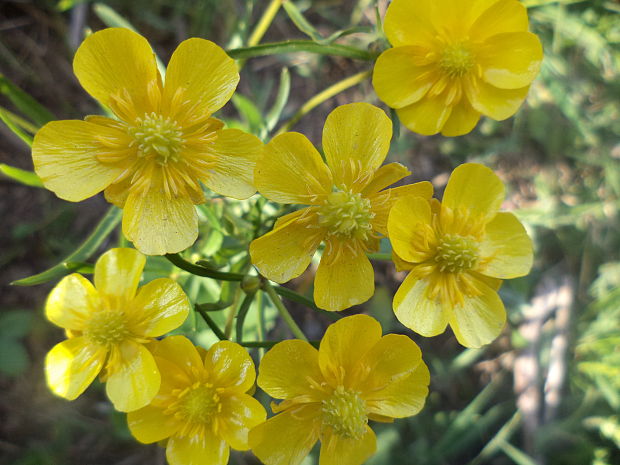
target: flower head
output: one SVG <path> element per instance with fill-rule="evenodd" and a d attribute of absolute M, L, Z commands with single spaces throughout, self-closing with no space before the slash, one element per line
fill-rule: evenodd
<path fill-rule="evenodd" d="M 35 136 L 32 153 L 35 169 L 45 186 L 61 198 L 71 201 L 81 201 L 103 190 L 108 201 L 124 209 L 123 232 L 142 253 L 153 255 L 178 252 L 192 245 L 198 235 L 197 216 L 194 205 L 205 202 L 201 182 L 217 193 L 237 198 L 247 198 L 255 192 L 252 182 L 254 164 L 263 144 L 255 137 L 235 129 L 222 129 L 223 123 L 211 116 L 232 97 L 239 79 L 235 63 L 221 48 L 209 41 L 196 38 L 183 41 L 172 55 L 163 84 L 151 47 L 143 37 L 127 29 L 109 28 L 92 34 L 79 46 L 74 59 L 74 71 L 85 90 L 114 113 L 117 119 L 91 115 L 83 121 L 55 121 L 44 126 Z"/>
<path fill-rule="evenodd" d="M 259 368 L 258 385 L 272 397 L 283 400 L 279 405 L 272 404 L 272 409 L 278 414 L 250 431 L 250 444 L 253 452 L 267 465 L 295 465 L 300 463 L 313 447 L 317 440 L 321 440 L 320 465 L 359 465 L 376 451 L 376 438 L 367 420 L 390 422 L 394 419 L 415 415 L 422 409 L 428 392 L 429 372 L 421 357 L 419 347 L 406 336 L 390 334 L 382 337 L 380 323 L 367 315 L 356 315 L 341 319 L 328 328 L 322 340 L 318 351 L 308 343 L 300 340 L 289 340 L 278 343 L 263 358 Z"/>
<path fill-rule="evenodd" d="M 456 167 L 450 178 L 441 203 L 417 198 L 402 199 L 396 202 L 389 215 L 388 228 L 397 269 L 411 270 L 394 297 L 393 305 L 396 316 L 404 325 L 425 336 L 433 336 L 444 332 L 447 325 L 451 326 L 459 342 L 466 347 L 480 347 L 496 338 L 504 326 L 506 315 L 503 304 L 497 293 L 501 280 L 525 276 L 531 268 L 533 256 L 531 241 L 522 225 L 512 213 L 498 212 L 504 197 L 504 186 L 498 177 L 489 169 L 482 165 L 470 163 Z"/>
<path fill-rule="evenodd" d="M 539 71 L 543 56 L 541 43 L 537 36 L 529 32 L 526 8 L 517 0 L 393 0 L 386 14 L 384 28 L 387 36 L 393 47 L 381 54 L 376 63 L 373 76 L 373 84 L 380 99 L 397 110 L 400 119 L 410 130 L 426 135 L 441 133 L 447 136 L 456 136 L 468 133 L 474 128 L 482 114 L 497 120 L 503 120 L 513 115 L 524 100 L 531 84 Z"/>
<path fill-rule="evenodd" d="M 319 307 L 329 310 L 338 311 L 367 300 L 374 294 L 374 273 L 365 252 L 377 250 L 379 234 L 386 234 L 387 215 L 392 204 L 401 195 L 420 195 L 430 199 L 433 187 L 427 182 L 382 190 L 410 173 L 405 167 L 396 162 L 380 167 L 388 152 L 391 135 L 391 122 L 382 110 L 367 103 L 355 103 L 338 107 L 327 118 L 323 132 L 323 146 L 327 164 L 304 135 L 292 132 L 277 136 L 265 146 L 264 155 L 256 165 L 255 182 L 258 189 L 265 197 L 281 203 L 310 205 L 279 219 L 271 232 L 253 241 L 250 246 L 252 261 L 262 275 L 280 284 L 298 276 L 306 269 L 319 245 L 324 241 L 326 245 L 315 279 L 314 299 Z"/>
<path fill-rule="evenodd" d="M 167 439 L 166 455 L 170 465 L 197 465 L 202 464 L 225 465 L 228 461 L 230 447 L 239 450 L 248 450 L 248 431 L 265 420 L 266 414 L 261 404 L 245 392 L 254 387 L 255 374 L 254 363 L 244 348 L 232 342 L 224 341 L 216 343 L 207 351 L 197 348 L 184 336 L 172 336 L 154 344 L 152 351 L 162 375 L 161 389 L 150 405 L 128 414 L 128 425 L 135 438 L 144 443 L 151 443 Z"/>
<path fill-rule="evenodd" d="M 181 325 L 189 313 L 189 301 L 179 285 L 167 278 L 156 279 L 138 289 L 138 285 L 145 262 L 145 257 L 134 249 L 121 248 L 108 251 L 99 258 L 95 265 L 94 286 L 80 274 L 73 274 L 62 279 L 49 295 L 45 308 L 47 318 L 53 323 L 65 329 L 69 338 L 55 346 L 46 356 L 45 369 L 48 386 L 56 394 L 72 401 L 85 390 L 100 372 L 105 381 L 107 394 L 117 410 L 128 411 L 146 406 L 156 394 L 160 385 L 160 374 L 150 353 L 144 345 Z"/>

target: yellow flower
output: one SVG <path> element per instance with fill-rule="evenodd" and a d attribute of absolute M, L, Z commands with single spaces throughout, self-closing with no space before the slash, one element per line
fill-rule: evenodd
<path fill-rule="evenodd" d="M 323 144 L 327 165 L 307 138 L 301 134 L 292 132 L 279 135 L 265 146 L 264 155 L 257 163 L 255 173 L 256 188 L 266 197 L 279 203 L 311 205 L 278 219 L 271 232 L 253 241 L 250 246 L 252 261 L 262 275 L 280 284 L 300 275 L 307 267 L 321 242 L 327 243 L 315 277 L 314 300 L 319 307 L 333 311 L 338 311 L 368 300 L 374 294 L 374 272 L 365 252 L 378 249 L 378 233 L 387 235 L 386 222 L 390 207 L 400 195 L 419 195 L 429 198 L 432 194 L 432 184 L 426 182 L 390 189 L 383 189 L 408 175 L 410 171 L 396 162 L 380 167 L 388 152 L 392 129 L 391 122 L 382 110 L 367 103 L 354 103 L 338 107 L 327 117 L 323 133 Z"/>
<path fill-rule="evenodd" d="M 154 344 L 152 350 L 162 375 L 161 389 L 150 405 L 128 414 L 128 425 L 135 438 L 144 443 L 151 443 L 167 439 L 166 456 L 170 465 L 222 465 L 228 463 L 229 447 L 239 450 L 248 450 L 248 430 L 265 421 L 266 413 L 260 402 L 245 393 L 254 387 L 255 373 L 253 361 L 245 350 L 237 344 L 227 341 L 218 342 L 207 351 L 197 348 L 184 336 L 172 336 Z"/>
<path fill-rule="evenodd" d="M 278 405 L 272 404 L 274 412 L 282 412 L 250 431 L 250 444 L 253 452 L 267 465 L 295 465 L 300 463 L 313 447 L 317 440 L 321 441 L 319 465 L 359 465 L 376 451 L 376 436 L 368 424 L 368 420 L 387 422 L 417 414 L 423 407 L 428 391 L 430 376 L 417 345 L 406 336 L 390 334 L 382 337 L 380 323 L 367 315 L 356 315 L 341 319 L 328 328 L 322 340 L 318 351 L 308 343 L 300 340 L 289 340 L 278 343 L 263 357 L 259 368 L 258 385 L 272 397 L 285 400 Z"/>
<path fill-rule="evenodd" d="M 435 200 L 429 202 L 419 198 L 402 199 L 396 202 L 389 215 L 388 229 L 397 268 L 411 271 L 395 294 L 393 305 L 396 316 L 407 327 L 424 336 L 433 336 L 444 332 L 447 324 L 451 326 L 459 342 L 466 347 L 479 347 L 494 340 L 502 330 L 506 319 L 505 309 L 497 293 L 502 280 L 524 276 L 529 272 L 533 261 L 532 243 L 523 226 L 513 214 L 498 211 L 504 198 L 504 186 L 498 177 L 489 169 L 482 165 L 470 163 L 456 167 L 449 180 L 441 204 Z"/>
<path fill-rule="evenodd" d="M 99 258 L 95 265 L 94 286 L 80 274 L 73 274 L 62 279 L 49 295 L 45 308 L 46 316 L 50 321 L 66 330 L 69 339 L 56 345 L 48 354 L 45 361 L 45 369 L 48 386 L 56 394 L 72 401 L 83 392 L 101 371 L 101 379 L 106 381 L 106 391 L 115 408 L 120 411 L 131 411 L 147 405 L 158 392 L 160 384 L 160 373 L 151 354 L 144 345 L 155 338 L 179 327 L 187 317 L 190 307 L 188 299 L 178 284 L 167 278 L 156 279 L 138 289 L 138 285 L 146 257 L 133 249 L 122 248 L 109 250 Z"/>
<path fill-rule="evenodd" d="M 539 38 L 528 31 L 527 9 L 517 0 L 393 0 L 385 16 L 384 30 L 393 47 L 381 54 L 376 63 L 373 76 L 373 85 L 380 99 L 397 110 L 400 120 L 412 131 L 426 135 L 441 133 L 447 136 L 456 136 L 468 133 L 476 126 L 481 114 L 496 120 L 504 120 L 515 113 L 525 98 L 531 83 L 539 72 L 543 55 Z"/>
<path fill-rule="evenodd" d="M 73 120 L 47 123 L 35 136 L 32 151 L 35 170 L 46 187 L 65 200 L 81 201 L 104 190 L 106 199 L 124 210 L 122 230 L 142 253 L 153 255 L 178 252 L 192 245 L 198 234 L 197 216 L 194 205 L 205 201 L 201 183 L 217 193 L 241 199 L 250 197 L 255 191 L 252 182 L 254 165 L 263 144 L 255 137 L 235 129 L 222 129 L 224 123 L 210 116 L 229 100 L 240 78 L 235 63 L 220 47 L 210 41 L 194 38 L 181 43 L 170 59 L 164 85 L 156 66 L 154 54 L 145 38 L 127 29 L 111 28 L 94 33 L 81 44 L 74 57 L 74 71 L 83 88 L 102 104 L 111 109 L 118 119 L 90 115 L 85 121 Z"/>

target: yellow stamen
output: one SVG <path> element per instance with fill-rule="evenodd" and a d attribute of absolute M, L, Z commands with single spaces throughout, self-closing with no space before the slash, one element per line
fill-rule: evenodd
<path fill-rule="evenodd" d="M 135 126 L 128 128 L 128 132 L 133 138 L 138 147 L 138 156 L 154 156 L 158 164 L 164 165 L 171 161 L 179 161 L 179 153 L 183 147 L 184 142 L 183 133 L 176 122 L 169 118 L 165 118 L 161 115 L 153 112 L 135 120 Z"/>
<path fill-rule="evenodd" d="M 324 203 L 319 210 L 319 225 L 328 229 L 328 235 L 333 235 L 345 239 L 354 239 L 366 240 L 371 236 L 372 232 L 371 220 L 376 215 L 372 212 L 370 201 L 358 193 L 336 189 L 336 190 L 328 195 Z"/>
<path fill-rule="evenodd" d="M 127 319 L 125 313 L 121 311 L 111 310 L 103 310 L 94 313 L 86 324 L 84 335 L 94 343 L 101 346 L 108 346 L 120 343 L 130 336 L 130 332 L 127 326 Z"/>
<path fill-rule="evenodd" d="M 360 439 L 364 434 L 368 420 L 366 405 L 364 401 L 356 391 L 346 389 L 342 386 L 338 386 L 333 392 L 331 396 L 322 401 L 322 420 L 324 425 L 332 428 L 337 434 L 346 438 L 355 439 Z"/>
<path fill-rule="evenodd" d="M 479 249 L 477 243 L 473 238 L 451 234 L 447 234 L 441 237 L 436 250 L 435 259 L 441 272 L 456 273 L 467 271 L 477 267 L 478 261 Z"/>
<path fill-rule="evenodd" d="M 451 78 L 461 77 L 468 73 L 475 63 L 474 56 L 470 47 L 465 43 L 458 43 L 456 44 L 448 45 L 443 51 L 439 60 L 439 65 L 444 72 Z"/>

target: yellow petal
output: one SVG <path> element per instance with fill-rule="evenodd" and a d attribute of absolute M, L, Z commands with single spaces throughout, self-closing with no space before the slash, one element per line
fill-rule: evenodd
<path fill-rule="evenodd" d="M 319 465 L 360 465 L 376 452 L 376 436 L 370 427 L 366 425 L 366 430 L 362 437 L 358 439 L 343 437 L 330 430 L 321 436 L 321 447 L 319 459 Z"/>
<path fill-rule="evenodd" d="M 60 198 L 70 201 L 81 201 L 98 193 L 107 187 L 123 172 L 124 168 L 117 164 L 104 164 L 98 161 L 96 157 L 104 148 L 95 138 L 100 137 L 116 137 L 118 130 L 82 121 L 67 120 L 65 121 L 54 121 L 47 124 L 36 133 L 32 147 L 32 154 L 35 171 L 41 179 L 45 187 L 53 192 Z"/>
<path fill-rule="evenodd" d="M 452 107 L 446 103 L 446 97 L 447 93 L 434 97 L 423 97 L 420 101 L 397 110 L 398 116 L 403 124 L 410 130 L 423 135 L 433 135 L 440 132 L 451 113 Z"/>
<path fill-rule="evenodd" d="M 256 137 L 236 129 L 226 129 L 217 132 L 217 138 L 214 143 L 209 149 L 209 153 L 214 156 L 214 166 L 209 170 L 210 176 L 206 179 L 202 180 L 208 188 L 219 194 L 238 199 L 247 199 L 256 192 L 253 182 L 253 176 L 256 163 L 262 152 L 263 143 Z"/>
<path fill-rule="evenodd" d="M 257 400 L 246 394 L 233 394 L 231 395 L 223 395 L 220 402 L 221 410 L 218 414 L 218 433 L 233 449 L 240 450 L 247 450 L 250 448 L 248 440 L 249 431 L 256 426 L 264 422 L 266 418 L 266 412 L 262 405 Z"/>
<path fill-rule="evenodd" d="M 122 412 L 127 412 L 139 409 L 148 405 L 159 391 L 161 379 L 159 371 L 151 353 L 141 344 L 130 341 L 126 341 L 111 349 L 117 353 L 112 353 L 110 357 L 118 357 L 119 362 L 109 374 L 106 384 L 106 392 L 115 409 Z"/>
<path fill-rule="evenodd" d="M 512 213 L 500 212 L 486 225 L 484 238 L 480 246 L 481 259 L 485 263 L 478 271 L 489 276 L 502 279 L 509 279 L 523 276 L 529 273 L 533 260 L 532 242 L 523 226 Z"/>
<path fill-rule="evenodd" d="M 318 439 L 320 428 L 320 404 L 309 404 L 286 410 L 252 429 L 249 435 L 249 440 L 252 451 L 265 465 L 299 465 L 308 454 Z"/>
<path fill-rule="evenodd" d="M 466 99 L 462 99 L 459 103 L 453 106 L 450 116 L 444 125 L 441 131 L 442 135 L 449 137 L 453 137 L 466 134 L 472 131 L 477 124 L 480 118 L 480 112 L 473 109 L 473 108 Z"/>
<path fill-rule="evenodd" d="M 97 261 L 95 265 L 94 280 L 95 286 L 102 295 L 109 299 L 115 299 L 114 303 L 123 304 L 134 298 L 146 260 L 145 256 L 136 250 L 128 248 L 116 248 L 108 251 L 101 256 Z"/>
<path fill-rule="evenodd" d="M 426 181 L 416 183 L 389 189 L 368 196 L 372 205 L 372 210 L 375 215 L 371 223 L 374 230 L 386 236 L 388 235 L 388 216 L 393 206 L 400 198 L 409 197 L 420 197 L 429 201 L 433 194 L 433 187 L 431 183 Z"/>
<path fill-rule="evenodd" d="M 91 314 L 101 307 L 101 302 L 98 294 L 90 281 L 78 274 L 74 273 L 62 279 L 53 289 L 47 299 L 45 307 L 45 312 L 47 319 L 56 325 L 66 329 L 79 331 L 84 329 L 84 324 Z"/>
<path fill-rule="evenodd" d="M 221 388 L 227 388 L 239 392 L 245 393 L 253 386 L 256 375 L 254 364 L 251 358 L 246 350 L 238 344 L 228 341 L 219 341 L 209 349 L 204 359 L 204 367 L 210 374 L 210 379 L 214 386 Z"/>
<path fill-rule="evenodd" d="M 319 401 L 312 395 L 317 393 L 310 386 L 310 381 L 319 385 L 324 381 L 318 363 L 318 351 L 307 342 L 299 340 L 287 340 L 277 344 L 266 353 L 260 362 L 259 373 L 257 384 L 270 396 L 277 399 L 289 399 L 300 396 L 310 396 L 308 401 Z"/>
<path fill-rule="evenodd" d="M 276 219 L 276 222 L 274 223 L 273 230 L 278 229 L 288 223 L 299 218 L 299 217 L 303 215 L 308 214 L 308 209 L 303 208 L 284 215 Z"/>
<path fill-rule="evenodd" d="M 529 90 L 529 86 L 516 89 L 501 89 L 485 82 L 477 78 L 473 77 L 466 81 L 465 90 L 471 106 L 482 114 L 498 121 L 504 120 L 515 114 L 525 99 Z"/>
<path fill-rule="evenodd" d="M 429 283 L 427 280 L 419 280 L 414 273 L 410 273 L 403 282 L 397 291 L 394 297 L 393 304 L 394 312 L 398 320 L 405 326 L 426 337 L 434 336 L 444 332 L 448 323 L 449 316 L 442 306 L 440 302 L 429 299 L 427 295 Z"/>
<path fill-rule="evenodd" d="M 345 185 L 351 188 L 361 173 L 374 172 L 383 162 L 388 153 L 392 134 L 392 123 L 383 110 L 367 103 L 352 103 L 338 107 L 329 114 L 325 122 L 322 138 L 323 146 L 327 163 L 334 177 L 333 181 L 335 185 Z"/>
<path fill-rule="evenodd" d="M 364 188 L 361 192 L 364 196 L 376 193 L 407 176 L 411 173 L 406 167 L 399 163 L 389 163 L 376 170 L 371 180 Z"/>
<path fill-rule="evenodd" d="M 119 182 L 110 184 L 104 191 L 105 200 L 120 208 L 124 208 L 127 198 L 130 192 L 131 182 L 131 177 L 128 176 L 120 181 Z"/>
<path fill-rule="evenodd" d="M 432 213 L 429 201 L 422 197 L 404 197 L 397 200 L 390 211 L 387 224 L 388 233 L 393 249 L 399 257 L 408 262 L 416 263 L 421 262 L 429 258 L 433 252 L 431 248 L 433 244 L 428 244 L 427 239 L 434 237 L 430 228 L 432 217 Z"/>
<path fill-rule="evenodd" d="M 385 16 L 384 25 L 384 30 L 387 37 L 391 44 L 395 47 L 404 45 L 408 45 L 424 43 L 433 43 L 436 39 L 437 33 L 433 25 L 432 18 L 435 7 L 436 0 L 418 0 L 414 2 L 407 0 L 393 0 L 389 6 Z"/>
<path fill-rule="evenodd" d="M 381 337 L 381 327 L 378 321 L 369 316 L 361 314 L 343 318 L 328 327 L 321 341 L 319 351 L 319 366 L 325 378 L 331 386 L 342 385 L 347 388 L 354 385 L 356 381 L 354 374 L 359 368 L 360 361 L 379 341 Z"/>
<path fill-rule="evenodd" d="M 227 465 L 230 451 L 228 444 L 223 440 L 218 437 L 207 428 L 204 435 L 182 436 L 173 436 L 167 444 L 166 451 L 166 457 L 169 465 Z"/>
<path fill-rule="evenodd" d="M 399 46 L 383 52 L 378 58 L 374 67 L 372 80 L 373 86 L 379 98 L 389 106 L 393 108 L 401 108 L 419 101 L 430 89 L 437 79 L 435 68 L 424 63 L 424 55 L 428 53 L 428 49 L 412 46 Z"/>
<path fill-rule="evenodd" d="M 277 136 L 265 145 L 263 155 L 257 163 L 254 175 L 255 184 L 259 192 L 269 199 L 280 203 L 297 204 L 320 204 L 319 199 L 314 199 L 315 195 L 326 195 L 332 191 L 332 181 L 331 174 L 320 155 L 308 139 L 300 133 L 288 132 Z"/>
<path fill-rule="evenodd" d="M 47 355 L 45 361 L 45 371 L 48 388 L 57 395 L 70 400 L 77 398 L 91 383 L 101 370 L 107 353 L 106 349 L 96 345 L 89 344 L 85 337 L 75 337 L 62 342 L 53 347 Z"/>
<path fill-rule="evenodd" d="M 188 298 L 179 284 L 168 278 L 160 278 L 152 281 L 140 288 L 139 293 L 130 305 L 136 316 L 133 324 L 136 329 L 136 333 L 148 337 L 158 337 L 179 327 L 185 320 L 190 312 L 191 306 Z"/>
<path fill-rule="evenodd" d="M 470 33 L 472 39 L 476 41 L 482 41 L 497 34 L 509 32 L 524 32 L 528 30 L 528 22 L 527 11 L 524 5 L 517 0 L 500 0 L 494 2 L 485 9 L 471 26 Z"/>
<path fill-rule="evenodd" d="M 416 266 L 415 265 L 414 263 L 404 261 L 402 258 L 401 259 L 398 255 L 393 249 L 392 252 L 391 257 L 395 267 L 396 271 L 409 271 Z"/>
<path fill-rule="evenodd" d="M 191 246 L 195 241 L 198 235 L 197 216 L 194 205 L 188 197 L 176 197 L 168 198 L 163 189 L 154 186 L 145 192 L 136 191 L 130 194 L 125 205 L 122 224 L 123 233 L 135 246 L 138 250 L 147 255 L 162 255 L 168 253 L 177 253 Z"/>
<path fill-rule="evenodd" d="M 130 432 L 139 442 L 147 444 L 160 441 L 174 435 L 182 425 L 176 419 L 173 415 L 164 414 L 164 409 L 150 405 L 141 409 L 127 413 L 127 422 Z"/>
<path fill-rule="evenodd" d="M 76 52 L 73 63 L 74 72 L 83 88 L 92 96 L 106 106 L 111 106 L 112 97 L 121 95 L 125 90 L 131 100 L 130 104 L 135 112 L 135 116 L 141 116 L 155 109 L 148 96 L 148 89 L 149 83 L 157 84 L 160 80 L 153 51 L 145 38 L 136 33 L 124 28 L 109 28 L 94 33 L 85 39 Z"/>
<path fill-rule="evenodd" d="M 166 73 L 164 92 L 164 109 L 167 102 L 171 102 L 178 89 L 183 89 L 182 98 L 195 105 L 193 116 L 200 119 L 205 114 L 210 115 L 220 109 L 232 96 L 239 81 L 238 69 L 236 64 L 221 47 L 210 41 L 198 38 L 192 38 L 182 42 L 174 52 L 169 62 Z"/>
<path fill-rule="evenodd" d="M 183 336 L 169 336 L 160 341 L 155 341 L 149 344 L 149 349 L 158 360 L 158 364 L 160 358 L 165 360 L 183 371 L 189 380 L 194 374 L 203 370 L 204 366 L 203 361 L 197 349 L 190 340 Z M 166 371 L 162 371 L 166 377 L 168 377 Z"/>
<path fill-rule="evenodd" d="M 252 262 L 262 275 L 275 282 L 282 283 L 300 275 L 306 269 L 325 234 L 324 230 L 318 228 L 318 221 L 314 213 L 303 220 L 293 220 L 253 241 L 250 245 L 250 253 Z"/>
<path fill-rule="evenodd" d="M 478 348 L 493 341 L 501 332 L 505 324 L 506 314 L 503 304 L 496 291 L 492 289 L 485 284 L 478 281 L 475 286 L 481 295 L 475 296 L 466 296 L 462 305 L 458 305 L 453 308 L 452 316 L 449 323 L 459 343 L 466 347 L 473 348 Z"/>
<path fill-rule="evenodd" d="M 363 249 L 351 240 L 350 243 L 338 240 L 331 240 L 323 255 L 315 276 L 314 289 L 314 300 L 318 307 L 330 311 L 339 311 L 367 301 L 374 293 L 374 270 Z"/>

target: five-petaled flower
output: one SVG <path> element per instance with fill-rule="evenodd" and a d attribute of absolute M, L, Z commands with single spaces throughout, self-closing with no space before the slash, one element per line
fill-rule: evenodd
<path fill-rule="evenodd" d="M 167 439 L 166 456 L 170 465 L 225 465 L 228 461 L 230 447 L 239 450 L 248 450 L 248 431 L 265 420 L 266 412 L 260 403 L 246 393 L 253 388 L 256 375 L 252 359 L 240 345 L 229 341 L 221 341 L 215 344 L 207 351 L 196 347 L 184 336 L 172 336 L 153 344 L 152 350 L 162 375 L 161 389 L 150 405 L 128 414 L 127 418 L 130 431 L 142 443 L 151 443 Z"/>
<path fill-rule="evenodd" d="M 532 243 L 523 226 L 512 213 L 498 211 L 504 199 L 504 186 L 498 177 L 488 168 L 482 165 L 470 163 L 456 167 L 450 178 L 441 203 L 434 199 L 430 202 L 420 198 L 411 198 L 398 200 L 389 214 L 388 229 L 397 268 L 410 271 L 393 298 L 394 312 L 401 323 L 424 336 L 433 336 L 444 332 L 447 325 L 451 326 L 459 342 L 466 347 L 479 347 L 494 340 L 502 330 L 506 319 L 505 309 L 497 292 L 502 280 L 524 276 L 530 271 L 533 258 Z"/>
<path fill-rule="evenodd" d="M 145 257 L 134 249 L 123 248 L 109 250 L 96 261 L 94 276 L 95 285 L 77 273 L 63 278 L 50 294 L 46 302 L 45 313 L 50 321 L 66 330 L 69 339 L 56 345 L 48 354 L 45 361 L 45 369 L 48 385 L 53 392 L 72 401 L 85 390 L 100 372 L 106 383 L 106 391 L 115 408 L 120 411 L 129 411 L 141 408 L 148 404 L 160 388 L 160 373 L 151 354 L 144 345 L 160 336 L 179 327 L 187 317 L 190 307 L 188 299 L 179 285 L 167 277 L 156 279 L 138 289 L 138 285 L 145 262 Z"/>
<path fill-rule="evenodd" d="M 267 465 L 297 465 L 305 458 L 317 440 L 321 440 L 320 465 L 359 465 L 376 451 L 376 436 L 368 424 L 368 420 L 387 422 L 417 414 L 423 406 L 428 392 L 429 373 L 417 345 L 406 336 L 391 334 L 381 337 L 381 324 L 367 315 L 356 315 L 342 319 L 328 327 L 318 351 L 308 343 L 300 340 L 289 340 L 278 343 L 263 357 L 259 368 L 258 385 L 272 397 L 284 400 L 278 405 L 272 404 L 273 412 L 281 412 L 250 431 L 250 444 L 253 452 Z"/>
<path fill-rule="evenodd" d="M 171 57 L 163 85 L 152 49 L 143 37 L 127 29 L 112 28 L 97 32 L 85 39 L 74 57 L 74 71 L 83 88 L 116 115 L 117 119 L 100 116 L 89 116 L 84 120 L 55 121 L 47 124 L 36 134 L 32 149 L 35 170 L 47 188 L 66 201 L 81 201 L 103 190 L 108 201 L 124 209 L 123 233 L 144 254 L 155 255 L 178 252 L 192 245 L 198 234 L 197 214 L 194 205 L 205 202 L 202 183 L 217 193 L 240 199 L 251 197 L 255 191 L 252 182 L 254 165 L 263 145 L 256 137 L 235 129 L 222 129 L 224 123 L 210 116 L 231 98 L 239 79 L 236 64 L 219 46 L 205 39 L 193 38 L 182 42 Z"/>
<path fill-rule="evenodd" d="M 543 56 L 541 43 L 537 36 L 528 31 L 527 9 L 517 0 L 393 0 L 385 16 L 384 30 L 393 47 L 381 54 L 376 63 L 373 76 L 373 85 L 380 99 L 397 110 L 400 120 L 412 131 L 427 135 L 439 132 L 447 136 L 456 136 L 468 133 L 474 128 L 482 114 L 497 120 L 504 120 L 515 113 L 525 98 L 531 83 L 539 72 Z"/>
<path fill-rule="evenodd" d="M 397 198 L 404 195 L 419 195 L 427 199 L 432 195 L 432 184 L 425 182 L 389 189 L 383 189 L 408 175 L 410 171 L 396 162 L 380 167 L 388 152 L 392 131 L 391 122 L 382 110 L 367 103 L 354 103 L 338 107 L 327 117 L 323 132 L 323 145 L 327 165 L 305 135 L 292 132 L 277 136 L 265 146 L 264 154 L 257 163 L 255 173 L 256 188 L 266 197 L 279 203 L 311 205 L 278 219 L 272 231 L 252 242 L 250 246 L 252 261 L 262 275 L 280 284 L 300 275 L 307 267 L 322 240 L 327 244 L 315 277 L 314 300 L 319 307 L 332 311 L 338 311 L 368 300 L 374 294 L 374 272 L 365 252 L 378 250 L 379 234 L 387 234 L 386 224 L 389 210 Z"/>

